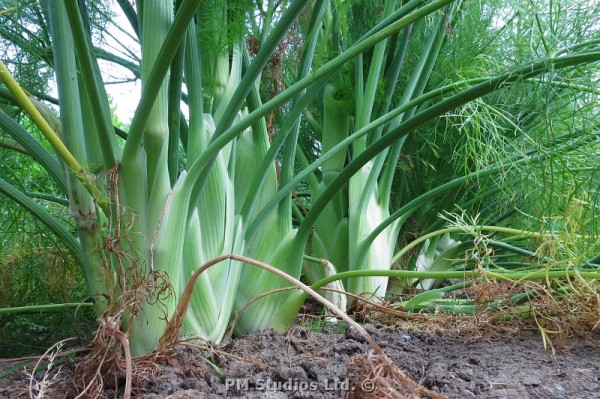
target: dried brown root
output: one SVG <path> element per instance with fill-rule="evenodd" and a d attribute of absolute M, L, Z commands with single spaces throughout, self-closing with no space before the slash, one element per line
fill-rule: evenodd
<path fill-rule="evenodd" d="M 366 356 L 362 355 L 356 356 L 348 366 L 347 375 L 349 378 L 353 378 L 345 395 L 345 399 L 379 399 L 383 398 L 406 399 L 419 399 L 423 398 L 440 399 L 447 399 L 447 397 L 439 393 L 434 392 L 424 387 L 413 380 L 392 361 L 386 354 L 381 351 L 372 351 Z"/>
<path fill-rule="evenodd" d="M 124 399 L 131 397 L 133 387 L 139 384 L 140 380 L 149 379 L 157 367 L 150 357 L 142 357 L 135 360 L 131 358 L 128 335 L 119 330 L 120 323 L 118 318 L 105 316 L 101 318 L 98 330 L 95 337 L 91 343 L 90 353 L 76 366 L 73 382 L 73 388 L 77 394 L 76 398 L 106 398 L 105 384 L 118 391 L 119 387 L 119 380 L 125 379 Z"/>

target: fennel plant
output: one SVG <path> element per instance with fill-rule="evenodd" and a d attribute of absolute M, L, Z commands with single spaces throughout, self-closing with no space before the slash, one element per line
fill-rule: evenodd
<path fill-rule="evenodd" d="M 598 133 L 597 126 L 585 126 L 538 145 L 523 139 L 537 120 L 533 118 L 495 146 L 499 154 L 458 174 L 432 172 L 431 179 L 403 172 L 400 166 L 409 150 L 430 148 L 426 132 L 454 113 L 464 114 L 476 103 L 496 116 L 498 110 L 481 99 L 519 85 L 535 85 L 546 77 L 560 87 L 562 77 L 581 78 L 574 71 L 599 63 L 600 53 L 597 39 L 585 37 L 558 49 L 475 76 L 448 75 L 439 80 L 448 40 L 469 23 L 467 2 L 448 0 L 379 1 L 365 10 L 367 2 L 331 0 L 268 2 L 256 5 L 243 1 L 207 0 L 146 0 L 135 3 L 117 2 L 139 39 L 141 51 L 139 66 L 117 57 L 107 57 L 139 74 L 143 93 L 123 144 L 116 136 L 98 58 L 105 54 L 94 42 L 89 18 L 90 4 L 73 0 L 49 0 L 47 9 L 49 53 L 48 66 L 54 71 L 58 93 L 58 114 L 27 92 L 13 77 L 5 63 L 0 64 L 4 98 L 24 112 L 46 139 L 34 140 L 27 129 L 2 112 L 0 126 L 57 182 L 68 202 L 77 230 L 77 238 L 36 200 L 24 194 L 15 184 L 0 177 L 0 191 L 33 214 L 71 250 L 83 269 L 97 315 L 127 332 L 134 356 L 155 350 L 194 271 L 213 258 L 229 254 L 246 256 L 273 265 L 291 276 L 320 285 L 331 271 L 302 260 L 305 254 L 327 259 L 338 272 L 359 272 L 342 281 L 347 292 L 384 298 L 399 237 L 412 216 L 425 214 L 434 229 L 431 209 L 454 210 L 461 203 L 477 208 L 498 193 L 492 187 L 479 195 L 476 182 L 498 179 L 517 166 L 521 170 L 549 159 L 549 151 L 565 154 L 587 148 Z M 232 314 L 244 307 L 233 328 L 236 334 L 272 327 L 280 330 L 291 324 L 307 295 L 299 289 L 282 290 L 246 304 L 263 294 L 290 286 L 289 281 L 230 257 L 199 276 L 184 321 L 184 332 L 217 342 L 225 336 Z M 297 199 L 300 186 L 311 190 L 307 201 Z M 408 154 L 426 165 L 419 151 Z M 519 152 L 508 151 L 520 140 Z M 51 150 L 39 143 L 48 140 Z"/>

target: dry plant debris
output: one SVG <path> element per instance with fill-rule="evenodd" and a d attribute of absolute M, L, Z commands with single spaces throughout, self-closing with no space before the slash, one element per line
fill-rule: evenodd
<path fill-rule="evenodd" d="M 381 352 L 371 351 L 367 356 L 361 355 L 356 356 L 348 366 L 347 376 L 356 375 L 350 385 L 350 389 L 346 392 L 345 399 L 379 399 L 383 398 L 398 399 L 419 399 L 423 398 L 440 399 L 448 399 L 444 395 L 434 392 L 422 386 L 413 380 L 394 363 L 385 353 Z"/>

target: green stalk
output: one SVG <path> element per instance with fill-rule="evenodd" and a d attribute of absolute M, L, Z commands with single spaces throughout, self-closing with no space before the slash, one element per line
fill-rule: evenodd
<path fill-rule="evenodd" d="M 44 118 L 8 70 L 2 61 L 0 61 L 0 78 L 13 95 L 17 103 L 25 113 L 27 113 L 37 127 L 67 166 L 74 174 L 92 196 L 106 214 L 109 214 L 108 201 L 102 194 L 96 186 L 93 179 L 89 176 L 73 155 L 63 143 L 60 138 Z"/>
<path fill-rule="evenodd" d="M 147 155 L 147 170 L 150 219 L 151 227 L 155 225 L 157 208 L 162 208 L 166 195 L 166 191 L 164 175 L 168 172 L 168 137 L 169 133 L 168 120 L 168 72 L 163 78 L 152 108 L 145 122 L 143 145 Z M 142 34 L 142 92 L 146 91 L 146 85 L 158 59 L 161 48 L 172 25 L 173 0 L 145 0 L 145 7 L 143 16 L 143 26 L 152 26 L 152 29 L 145 29 Z"/>
<path fill-rule="evenodd" d="M 83 308 L 93 307 L 95 305 L 91 303 L 63 303 L 59 304 L 35 305 L 30 306 L 14 307 L 6 307 L 0 308 L 0 314 L 11 314 L 34 313 L 41 313 L 50 311 L 54 311 L 72 308 L 78 309 Z"/>
<path fill-rule="evenodd" d="M 182 87 L 183 79 L 184 59 L 186 51 L 185 47 L 189 38 L 189 33 L 185 41 L 185 46 L 181 46 L 175 56 L 171 64 L 168 88 L 168 125 L 169 129 L 168 140 L 168 158 L 167 162 L 170 181 L 170 185 L 173 186 L 177 180 L 179 169 L 179 150 L 181 125 L 182 119 L 180 118 L 181 112 Z M 188 30 L 193 30 L 192 24 Z"/>
<path fill-rule="evenodd" d="M 361 128 L 367 124 L 371 119 L 371 115 L 374 109 L 375 98 L 377 91 L 377 86 L 383 71 L 383 67 L 387 42 L 387 38 L 375 44 L 375 46 L 365 87 L 365 92 L 360 95 L 360 101 L 356 101 L 356 108 L 355 115 L 357 128 Z M 384 8 L 384 16 L 391 15 L 394 6 L 396 2 L 392 0 L 386 0 Z M 356 150 L 360 152 L 359 148 Z"/>
<path fill-rule="evenodd" d="M 400 104 L 405 103 L 416 97 L 421 97 L 426 87 L 429 82 L 432 71 L 437 61 L 443 42 L 445 26 L 451 21 L 450 17 L 440 13 L 438 17 L 432 33 L 425 47 L 417 65 L 414 69 L 408 84 L 400 100 Z M 392 191 L 392 185 L 397 168 L 396 166 L 405 140 L 401 140 L 391 146 L 388 154 L 386 150 L 380 154 L 377 159 L 385 157 L 385 164 L 381 161 L 384 168 L 380 180 L 380 202 L 383 207 L 389 209 L 390 196 Z M 417 109 L 416 106 L 405 113 L 398 115 L 390 125 L 389 129 L 394 129 L 403 121 L 413 116 Z"/>
<path fill-rule="evenodd" d="M 270 28 L 272 23 L 274 10 L 275 6 L 275 1 L 273 0 L 269 0 L 268 3 L 263 24 L 263 31 L 261 37 L 261 43 L 265 42 L 270 32 Z"/>
<path fill-rule="evenodd" d="M 115 158 L 118 156 L 120 151 L 115 139 L 107 96 L 101 79 L 97 62 L 91 51 L 87 33 L 84 27 L 82 18 L 77 0 L 69 0 L 64 3 L 66 15 L 70 23 L 72 33 L 70 43 L 74 43 L 74 46 L 81 69 L 81 75 L 85 83 L 86 91 L 89 95 L 89 99 L 93 112 L 95 125 L 99 140 L 101 152 L 104 160 L 104 166 L 103 170 L 107 170 L 115 164 Z M 67 23 L 66 19 L 63 23 Z"/>
<path fill-rule="evenodd" d="M 287 183 L 293 177 L 295 164 L 295 158 L 298 146 L 298 139 L 300 131 L 300 120 L 301 114 L 298 112 L 292 112 L 288 116 L 283 126 L 286 130 L 282 130 L 277 134 L 286 134 L 286 139 L 283 146 L 283 153 L 281 162 L 280 185 Z M 315 3 L 310 21 L 307 27 L 306 38 L 305 44 L 303 48 L 297 73 L 297 79 L 301 79 L 309 75 L 314 58 L 318 42 L 318 33 L 325 15 L 326 5 L 324 0 L 320 0 Z M 312 98 L 312 89 L 309 97 L 307 98 L 306 90 L 302 90 L 292 101 L 293 107 L 298 107 L 303 104 L 302 110 L 306 108 L 308 98 Z M 291 196 L 285 199 L 283 206 L 286 209 L 291 209 L 292 200 Z M 315 82 L 312 88 L 321 86 L 320 82 Z M 291 134 L 288 135 L 287 127 L 291 125 Z M 280 215 L 287 218 L 290 215 Z"/>
<path fill-rule="evenodd" d="M 200 3 L 198 0 L 183 0 L 181 5 L 165 38 L 155 62 L 145 82 L 145 87 L 131 124 L 128 139 L 123 152 L 122 163 L 135 162 L 141 143 L 145 126 L 148 119 L 157 96 L 161 88 L 164 79 L 181 43 L 183 40 L 188 27 Z M 144 2 L 138 2 L 139 5 Z"/>
<path fill-rule="evenodd" d="M 63 1 L 54 1 L 49 3 L 49 15 L 53 44 L 59 101 L 61 111 L 61 120 L 63 140 L 70 149 L 74 157 L 83 161 L 87 160 L 84 137 L 81 133 L 84 129 L 81 110 L 75 54 L 71 45 L 72 35 L 68 26 L 66 10 Z M 93 199 L 73 174 L 69 173 L 67 182 L 70 211 L 76 223 L 83 252 L 89 254 L 84 259 L 83 268 L 90 291 L 94 300 L 96 315 L 102 315 L 112 295 L 112 272 L 104 257 L 103 252 L 98 250 L 104 245 L 104 240 L 101 234 L 95 205 Z"/>
<path fill-rule="evenodd" d="M 327 204 L 327 199 L 333 195 L 363 166 L 371 160 L 373 156 L 391 145 L 396 141 L 421 126 L 426 122 L 447 112 L 462 104 L 515 83 L 546 72 L 550 70 L 556 70 L 572 66 L 595 62 L 600 60 L 600 52 L 592 52 L 588 53 L 578 54 L 540 61 L 488 80 L 449 98 L 418 113 L 413 117 L 402 123 L 396 128 L 390 131 L 370 146 L 350 163 L 327 188 L 321 197 L 312 207 L 298 233 L 302 239 L 307 239 L 311 228 L 319 214 Z"/>
<path fill-rule="evenodd" d="M 188 133 L 187 160 L 188 164 L 194 161 L 206 147 L 209 139 L 206 133 L 204 123 L 204 108 L 201 74 L 197 71 L 201 71 L 204 64 L 200 58 L 200 54 L 198 50 L 198 44 L 196 38 L 196 30 L 194 24 L 190 24 L 186 35 L 184 65 L 184 71 L 188 95 L 189 119 Z"/>
<path fill-rule="evenodd" d="M 41 199 L 45 201 L 51 202 L 65 206 L 69 206 L 69 202 L 67 199 L 47 194 L 31 192 L 24 191 L 24 194 L 30 198 L 36 198 Z"/>
<path fill-rule="evenodd" d="M 266 103 L 243 119 L 213 139 L 203 156 L 191 165 L 189 169 L 190 175 L 195 176 L 209 164 L 216 153 L 241 132 L 261 118 L 265 117 L 275 108 L 280 106 L 314 82 L 329 76 L 334 73 L 359 54 L 367 50 L 380 41 L 402 29 L 413 22 L 453 1 L 454 0 L 437 0 L 414 12 L 401 18 L 397 21 L 386 26 L 361 42 L 354 45 L 338 57 L 330 61 L 309 76 L 300 80 L 280 94 Z M 198 176 L 196 191 L 200 189 L 204 183 L 206 177 L 205 172 Z"/>
<path fill-rule="evenodd" d="M 138 37 L 140 37 L 140 34 L 138 24 L 138 20 L 137 15 L 134 8 L 128 0 L 116 0 L 119 6 L 128 20 L 133 30 Z"/>
<path fill-rule="evenodd" d="M 517 272 L 513 271 L 505 272 L 498 272 L 482 269 L 483 270 L 465 271 L 443 271 L 433 272 L 402 270 L 371 270 L 351 271 L 339 273 L 327 277 L 311 285 L 315 291 L 335 281 L 356 278 L 372 276 L 384 276 L 405 279 L 427 279 L 446 280 L 450 279 L 471 280 L 480 278 L 501 281 L 507 281 L 511 282 L 520 281 L 540 281 L 560 279 L 570 279 L 574 277 L 580 277 L 587 280 L 600 279 L 600 271 L 566 270 L 546 270 Z"/>

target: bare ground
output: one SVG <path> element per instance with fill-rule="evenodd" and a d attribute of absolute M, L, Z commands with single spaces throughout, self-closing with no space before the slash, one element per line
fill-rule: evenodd
<path fill-rule="evenodd" d="M 571 339 L 553 355 L 551 349 L 544 349 L 540 333 L 522 332 L 512 335 L 486 334 L 482 336 L 437 334 L 421 332 L 406 332 L 379 324 L 366 324 L 366 328 L 393 362 L 426 388 L 452 398 L 600 398 L 600 336 L 593 335 L 585 339 Z M 220 348 L 209 348 L 201 343 L 180 344 L 172 356 L 155 359 L 156 368 L 147 374 L 147 379 L 138 382 L 133 397 L 149 399 L 216 398 L 229 397 L 252 398 L 342 398 L 351 387 L 355 373 L 348 373 L 348 365 L 358 356 L 367 354 L 370 348 L 361 336 L 350 330 L 340 333 L 324 330 L 315 334 L 304 327 L 297 326 L 284 335 L 268 331 L 234 339 Z M 0 378 L 0 398 L 26 398 L 30 396 L 28 387 L 31 379 L 20 369 Z M 73 366 L 65 364 L 46 397 L 52 398 L 75 397 L 76 392 L 68 392 Z M 123 398 L 124 375 L 105 379 L 104 396 Z M 0 376 L 16 363 L 0 361 Z M 45 371 L 35 373 L 35 379 L 42 381 Z M 370 390 L 368 382 L 363 387 Z"/>

